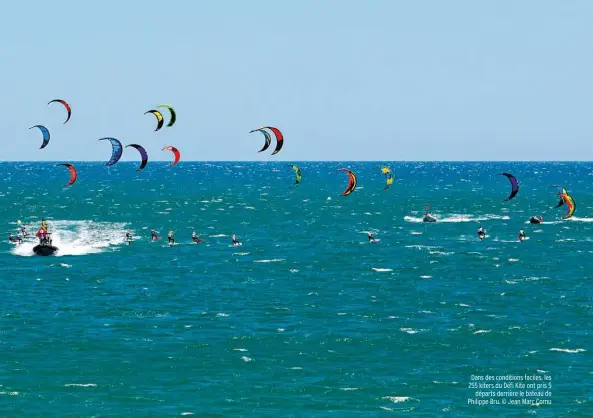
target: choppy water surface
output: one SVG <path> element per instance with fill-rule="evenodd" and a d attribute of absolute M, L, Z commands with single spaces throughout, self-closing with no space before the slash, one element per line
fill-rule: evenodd
<path fill-rule="evenodd" d="M 60 251 L 56 257 L 32 257 L 33 240 L 20 246 L 0 243 L 0 352 L 0 415 L 5 416 L 105 417 L 110 416 L 329 416 L 354 417 L 393 414 L 408 416 L 591 416 L 593 397 L 591 350 L 592 294 L 593 165 L 579 163 L 389 163 L 398 180 L 383 193 L 384 178 L 376 163 L 300 163 L 304 181 L 293 189 L 294 171 L 283 163 L 182 163 L 174 167 L 152 162 L 143 172 L 135 172 L 136 164 L 124 162 L 109 168 L 100 163 L 75 163 L 80 176 L 74 186 L 64 189 L 70 174 L 50 163 L 1 163 L 0 212 L 6 238 L 20 219 L 33 232 L 45 215 Z M 468 388 L 471 375 L 550 375 L 553 385 L 552 406 L 468 406 L 476 390 Z M 574 218 L 561 221 L 566 208 L 552 209 L 558 199 L 552 184 L 563 184 L 578 203 Z M 340 166 L 356 172 L 359 188 L 348 197 L 339 196 L 348 181 Z M 170 248 L 165 241 L 149 242 L 151 227 L 163 234 L 174 230 L 179 245 Z M 512 172 L 520 181 L 519 196 L 504 203 L 511 187 L 500 171 Z M 426 202 L 441 222 L 421 223 Z M 475 236 L 479 224 L 490 236 L 481 243 Z M 541 226 L 525 223 L 531 215 L 544 216 Z M 374 231 L 380 243 L 368 244 L 365 231 Z M 190 244 L 193 230 L 206 240 L 198 245 Z M 520 244 L 516 234 L 523 227 L 530 239 Z M 126 229 L 136 238 L 130 246 L 124 244 Z M 231 234 L 237 234 L 243 246 L 231 247 Z"/>

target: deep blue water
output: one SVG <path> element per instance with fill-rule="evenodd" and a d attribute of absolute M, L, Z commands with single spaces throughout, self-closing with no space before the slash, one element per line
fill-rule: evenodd
<path fill-rule="evenodd" d="M 593 163 L 389 163 L 397 179 L 387 192 L 377 163 L 300 162 L 304 181 L 293 189 L 294 173 L 285 163 L 180 163 L 174 167 L 151 162 L 143 172 L 136 172 L 136 162 L 107 167 L 100 163 L 77 163 L 78 182 L 65 189 L 70 173 L 52 163 L 0 163 L 0 214 L 6 238 L 19 220 L 35 232 L 42 216 L 46 217 L 60 251 L 56 257 L 32 257 L 32 241 L 19 246 L 0 243 L 0 416 L 113 417 L 179 416 L 190 413 L 202 417 L 351 417 L 400 415 L 414 417 L 534 416 L 538 417 L 593 416 L 592 349 L 593 277 Z M 469 405 L 471 375 L 536 375 L 552 379 L 551 406 Z M 558 199 L 553 184 L 562 184 L 578 203 L 573 219 L 561 221 L 566 208 L 552 209 Z M 340 166 L 357 173 L 358 189 L 347 197 L 340 196 L 348 181 Z M 150 227 L 164 235 L 172 229 L 179 244 L 169 248 L 164 240 L 150 243 Z M 512 172 L 521 184 L 517 198 L 504 203 L 511 186 L 501 171 Z M 434 224 L 420 223 L 426 202 L 440 220 Z M 527 225 L 530 215 L 544 216 L 543 225 Z M 479 224 L 490 234 L 483 242 L 475 237 Z M 365 231 L 374 231 L 380 243 L 368 244 Z M 190 244 L 193 230 L 206 240 L 199 245 Z M 237 234 L 244 246 L 232 248 L 230 235 Z M 530 239 L 520 244 L 516 236 L 522 227 Z M 136 238 L 129 247 L 124 241 L 126 229 Z"/>

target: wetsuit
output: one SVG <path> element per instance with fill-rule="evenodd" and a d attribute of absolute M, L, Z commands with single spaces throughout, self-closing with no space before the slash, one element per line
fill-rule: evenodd
<path fill-rule="evenodd" d="M 200 241 L 198 235 L 194 233 L 192 236 L 192 240 L 197 243 Z"/>
<path fill-rule="evenodd" d="M 375 241 L 375 239 L 372 234 L 368 234 L 368 238 L 369 242 L 371 242 Z"/>
<path fill-rule="evenodd" d="M 174 244 L 175 241 L 174 238 L 173 234 L 169 234 L 168 236 L 168 240 L 169 244 Z"/>
<path fill-rule="evenodd" d="M 151 234 L 151 239 L 152 241 L 156 241 L 158 238 L 158 236 L 155 231 L 152 231 Z"/>
<path fill-rule="evenodd" d="M 12 234 L 10 235 L 9 236 L 9 241 L 12 242 L 17 242 L 17 238 L 16 240 Z"/>
<path fill-rule="evenodd" d="M 132 239 L 131 235 L 130 233 L 126 233 L 126 239 L 128 242 L 129 243 Z"/>

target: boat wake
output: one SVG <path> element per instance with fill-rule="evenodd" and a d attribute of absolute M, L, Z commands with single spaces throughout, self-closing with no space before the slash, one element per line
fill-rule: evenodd
<path fill-rule="evenodd" d="M 454 223 L 473 222 L 477 222 L 495 220 L 510 220 L 509 216 L 504 216 L 489 214 L 479 216 L 460 214 L 451 214 L 448 216 L 444 216 L 442 219 L 435 215 L 437 222 L 444 223 Z M 419 223 L 423 222 L 423 217 L 419 217 L 405 216 L 404 219 L 407 222 Z"/>
<path fill-rule="evenodd" d="M 87 221 L 47 220 L 48 228 L 52 235 L 52 245 L 56 246 L 58 249 L 54 256 L 61 256 L 84 255 L 103 252 L 116 248 L 121 245 L 125 244 L 125 223 L 112 223 Z M 38 240 L 34 236 L 27 239 L 20 245 L 15 245 L 11 252 L 16 255 L 21 256 L 34 256 L 33 247 L 38 244 Z"/>

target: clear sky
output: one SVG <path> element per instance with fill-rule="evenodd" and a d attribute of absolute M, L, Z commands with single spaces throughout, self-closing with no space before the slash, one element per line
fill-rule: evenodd
<path fill-rule="evenodd" d="M 113 135 L 125 144 L 136 143 L 146 146 L 150 160 L 169 160 L 170 154 L 162 146 L 177 145 L 184 160 L 593 160 L 593 0 L 552 1 L 290 0 L 183 1 L 78 1 L 10 1 L 2 5 L 0 28 L 0 122 L 2 143 L 0 160 L 47 160 L 51 161 L 108 160 L 111 154 L 110 144 L 97 138 Z M 247 132 L 263 125 L 278 126 L 285 135 L 284 149 L 274 157 L 271 152 L 257 153 L 264 141 L 262 134 Z M 176 126 L 155 132 L 156 118 L 143 112 L 161 103 L 171 103 L 179 113 Z M 53 137 L 48 146 L 40 151 L 41 132 L 27 128 L 40 123 L 48 127 Z M 53 98 L 64 98 L 73 108 L 71 121 L 64 125 L 65 111 L 59 104 L 46 105 Z M 128 147 L 121 161 L 138 160 L 138 152 Z"/>

